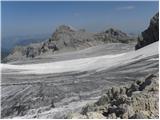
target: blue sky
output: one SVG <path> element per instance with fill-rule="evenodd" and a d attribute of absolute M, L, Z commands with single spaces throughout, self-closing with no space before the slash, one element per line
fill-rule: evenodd
<path fill-rule="evenodd" d="M 40 1 L 42 2 L 35 2 L 31 1 L 25 2 L 11 2 L 2 2 L 1 6 L 2 18 L 2 36 L 5 37 L 7 36 L 26 35 L 43 34 L 55 32 L 54 31 L 56 27 L 62 24 L 70 25 L 76 28 L 84 28 L 89 31 L 93 32 L 98 31 L 102 31 L 108 28 L 112 27 L 117 28 L 129 33 L 138 33 L 142 31 L 148 27 L 150 19 L 158 10 L 158 1 L 147 2 L 143 1 L 135 2 L 136 1 L 128 2 L 109 2 L 105 1 L 101 2 L 72 2 L 56 2 L 52 1 L 48 2 Z"/>

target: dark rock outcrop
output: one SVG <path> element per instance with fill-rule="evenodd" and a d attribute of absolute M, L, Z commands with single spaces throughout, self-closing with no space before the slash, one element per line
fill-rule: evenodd
<path fill-rule="evenodd" d="M 156 15 L 154 15 L 150 22 L 150 24 L 148 28 L 140 34 L 142 35 L 138 37 L 138 42 L 136 46 L 135 45 L 135 49 L 139 49 L 143 47 L 159 40 L 159 13 L 156 13 Z"/>

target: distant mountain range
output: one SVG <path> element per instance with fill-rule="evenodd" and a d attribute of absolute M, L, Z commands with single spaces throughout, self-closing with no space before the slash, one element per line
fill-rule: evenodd
<path fill-rule="evenodd" d="M 137 38 L 133 34 L 129 34 L 129 35 L 119 30 L 113 28 L 109 28 L 109 29 L 102 32 L 98 32 L 96 33 L 89 32 L 84 29 L 77 30 L 71 26 L 63 25 L 59 26 L 51 36 L 52 37 L 48 37 L 51 35 L 38 35 L 30 37 L 23 36 L 21 37 L 15 37 L 2 39 L 2 58 L 3 62 L 13 61 L 18 60 L 20 60 L 28 58 L 34 58 L 41 55 L 46 54 L 54 54 L 62 52 L 66 52 L 85 49 L 86 48 L 103 44 L 110 43 L 125 43 L 127 44 L 132 42 L 136 42 L 138 38 L 137 46 L 136 44 L 135 49 L 138 49 L 151 43 L 159 40 L 159 38 L 155 37 L 159 35 L 158 28 L 159 30 L 158 23 L 159 19 L 158 12 L 151 20 L 148 29 L 146 30 Z"/>
<path fill-rule="evenodd" d="M 107 43 L 126 43 L 135 42 L 135 37 L 132 37 L 128 35 L 120 30 L 115 29 L 111 28 L 103 32 L 95 33 L 88 32 L 83 29 L 77 30 L 70 26 L 64 25 L 60 25 L 51 36 L 49 39 L 49 36 L 46 40 L 42 39 L 29 39 L 25 41 L 20 41 L 15 45 L 20 45 L 16 47 L 15 47 L 11 53 L 10 55 L 5 58 L 5 61 L 13 61 L 22 59 L 31 58 L 45 54 L 56 54 L 56 53 L 72 51 L 84 49 L 90 47 L 99 45 Z M 32 43 L 34 44 L 30 44 L 31 43 Z"/>

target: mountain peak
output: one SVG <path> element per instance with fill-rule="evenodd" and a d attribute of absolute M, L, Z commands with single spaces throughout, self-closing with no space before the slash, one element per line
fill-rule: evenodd
<path fill-rule="evenodd" d="M 104 32 L 112 36 L 118 36 L 127 37 L 127 34 L 123 32 L 120 30 L 114 28 L 110 28 L 108 29 Z"/>
<path fill-rule="evenodd" d="M 69 25 L 60 25 L 56 30 L 56 31 L 61 32 L 67 32 L 65 31 L 73 32 L 77 30 L 73 27 Z"/>

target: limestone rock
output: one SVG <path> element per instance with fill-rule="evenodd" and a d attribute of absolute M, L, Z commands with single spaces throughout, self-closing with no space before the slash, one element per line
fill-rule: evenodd
<path fill-rule="evenodd" d="M 87 119 L 105 119 L 107 118 L 100 113 L 96 112 L 90 112 L 88 113 L 87 114 Z"/>
<path fill-rule="evenodd" d="M 81 114 L 84 115 L 89 116 L 86 118 L 101 118 L 101 116 L 103 116 L 107 118 L 112 119 L 120 118 L 127 119 L 131 118 L 136 119 L 157 118 L 159 115 L 159 109 L 158 104 L 159 100 L 158 95 L 158 75 L 156 74 L 150 74 L 152 75 L 148 75 L 145 79 L 141 80 L 137 80 L 132 84 L 129 86 L 113 87 L 110 89 L 109 89 L 107 93 L 103 96 L 94 104 L 88 105 L 82 109 Z M 94 116 L 93 114 L 94 112 Z"/>

